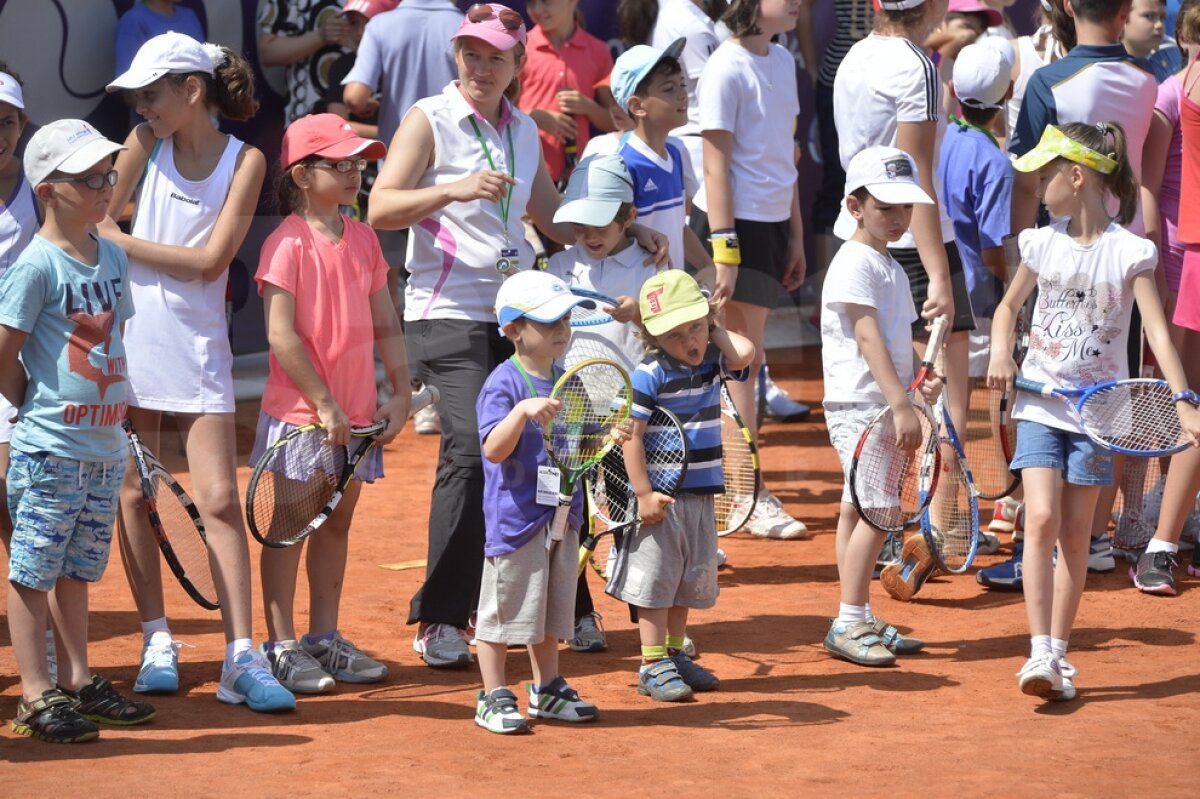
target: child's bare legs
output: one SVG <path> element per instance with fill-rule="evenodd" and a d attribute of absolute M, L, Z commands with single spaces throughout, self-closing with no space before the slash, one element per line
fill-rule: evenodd
<path fill-rule="evenodd" d="M 559 676 L 559 640 L 553 636 L 548 636 L 539 643 L 528 645 L 527 649 L 529 653 L 533 675 L 533 683 L 539 688 L 548 685 L 555 677 Z"/>
<path fill-rule="evenodd" d="M 1063 490 L 1062 513 L 1062 523 L 1058 539 L 1058 555 L 1054 578 L 1054 603 L 1050 629 L 1051 638 L 1067 641 L 1071 634 L 1086 582 L 1088 566 L 1091 523 L 1102 487 L 1091 486 L 1065 485 Z"/>
<path fill-rule="evenodd" d="M 56 644 L 58 668 L 58 685 L 69 690 L 76 691 L 92 682 L 92 677 L 87 658 L 88 620 L 88 583 L 68 578 L 60 578 L 48 596 L 48 609 L 56 630 Z M 44 648 L 45 635 L 43 623 L 41 636 Z"/>
<path fill-rule="evenodd" d="M 47 593 L 9 581 L 7 610 L 8 624 L 16 663 L 21 679 L 22 696 L 27 701 L 35 700 L 52 687 L 48 672 L 45 631 L 49 616 Z"/>
<path fill-rule="evenodd" d="M 140 479 L 131 458 L 128 462 L 120 492 L 120 510 L 118 516 L 118 538 L 124 569 L 141 621 L 145 623 L 165 617 L 165 612 L 159 550 L 146 515 Z M 128 416 L 144 445 L 155 454 L 159 454 L 161 413 L 129 407 Z"/>
<path fill-rule="evenodd" d="M 839 575 L 843 574 L 846 551 L 857 524 L 860 520 L 859 514 L 851 503 L 842 502 L 840 506 L 835 539 L 836 561 Z"/>
<path fill-rule="evenodd" d="M 687 624 L 689 612 L 689 608 L 680 606 L 675 606 L 668 609 L 667 622 L 666 626 L 667 630 L 667 641 L 677 639 L 681 640 L 686 637 Z"/>
<path fill-rule="evenodd" d="M 663 648 L 665 658 L 665 649 L 669 623 L 669 608 L 650 608 L 638 607 L 638 623 L 640 639 L 644 654 L 648 648 Z M 644 660 L 651 656 L 644 655 Z"/>
<path fill-rule="evenodd" d="M 495 688 L 507 687 L 506 666 L 507 645 L 503 643 L 488 642 L 477 639 L 476 644 L 477 649 L 476 655 L 479 665 L 485 693 L 491 693 Z M 531 660 L 533 655 L 531 646 Z"/>

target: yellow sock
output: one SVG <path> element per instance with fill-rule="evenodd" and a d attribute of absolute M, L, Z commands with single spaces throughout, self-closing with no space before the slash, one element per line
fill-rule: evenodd
<path fill-rule="evenodd" d="M 666 638 L 666 646 L 669 651 L 679 652 L 684 648 L 685 636 L 676 636 L 668 635 Z"/>
<path fill-rule="evenodd" d="M 650 664 L 667 658 L 667 649 L 666 645 L 648 646 L 643 645 L 641 649 L 643 664 Z"/>

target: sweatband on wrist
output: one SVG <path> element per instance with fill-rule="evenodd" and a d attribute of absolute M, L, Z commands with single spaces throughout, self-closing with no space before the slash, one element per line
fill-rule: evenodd
<path fill-rule="evenodd" d="M 713 234 L 710 238 L 714 263 L 726 265 L 741 265 L 740 243 L 736 234 L 722 235 Z"/>

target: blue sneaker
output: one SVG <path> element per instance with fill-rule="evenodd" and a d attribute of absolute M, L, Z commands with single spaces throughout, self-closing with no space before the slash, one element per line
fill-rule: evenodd
<path fill-rule="evenodd" d="M 806 419 L 811 413 L 811 408 L 807 404 L 793 400 L 788 394 L 771 379 L 765 365 L 761 373 L 760 387 L 765 405 L 766 415 L 777 421 L 786 422 L 800 421 Z"/>
<path fill-rule="evenodd" d="M 173 640 L 169 632 L 155 632 L 144 646 L 141 667 L 132 689 L 135 693 L 149 693 L 168 694 L 177 692 L 179 687 L 178 664 L 178 652 L 181 644 Z"/>
<path fill-rule="evenodd" d="M 1023 583 L 1023 543 L 1016 543 L 1014 547 L 1013 556 L 1008 560 L 996 565 L 982 569 L 976 574 L 976 579 L 979 584 L 989 588 L 995 588 L 1005 590 L 1021 590 Z"/>
<path fill-rule="evenodd" d="M 270 712 L 296 709 L 296 701 L 294 695 L 280 684 L 273 675 L 269 665 L 261 653 L 256 650 L 248 650 L 236 656 L 232 664 L 226 662 L 223 667 L 217 694 L 217 700 L 231 704 L 245 703 L 256 712 Z"/>
<path fill-rule="evenodd" d="M 1088 571 L 1103 573 L 1114 570 L 1116 565 L 1111 535 L 1103 534 L 1091 538 L 1089 546 Z"/>

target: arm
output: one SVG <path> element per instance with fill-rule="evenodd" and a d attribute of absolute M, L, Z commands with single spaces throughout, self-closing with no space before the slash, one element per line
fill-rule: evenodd
<path fill-rule="evenodd" d="M 327 45 L 346 43 L 351 35 L 351 27 L 341 15 L 328 15 L 325 21 L 318 29 L 293 36 L 282 36 L 266 31 L 260 32 L 257 44 L 259 62 L 265 66 L 286 66 L 305 60 Z"/>
<path fill-rule="evenodd" d="M 893 411 L 897 444 L 906 449 L 914 449 L 920 444 L 921 429 L 906 392 L 906 387 L 901 381 L 892 360 L 880 328 L 876 309 L 869 306 L 845 304 L 845 313 L 852 326 L 855 338 L 872 377 L 879 386 L 888 405 Z"/>
<path fill-rule="evenodd" d="M 935 120 L 920 122 L 900 122 L 897 126 L 897 147 L 912 156 L 917 165 L 921 186 L 934 201 L 932 205 L 916 205 L 913 211 L 911 229 L 925 270 L 929 277 L 928 296 L 920 315 L 928 321 L 942 315 L 953 317 L 953 300 L 950 284 L 948 263 L 941 235 L 940 206 L 933 182 L 935 173 L 934 153 L 937 133 Z"/>
<path fill-rule="evenodd" d="M 613 103 L 611 91 L 605 87 L 597 90 L 597 101 L 574 89 L 565 89 L 558 92 L 557 98 L 562 114 L 546 111 L 541 112 L 556 117 L 566 114 L 570 117 L 585 116 L 592 125 L 604 132 L 608 132 L 614 129 L 608 107 Z M 550 132 L 562 136 L 555 129 L 543 128 Z M 571 119 L 572 126 L 571 139 L 574 134 L 574 119 Z M 544 126 L 539 121 L 539 127 Z"/>
<path fill-rule="evenodd" d="M 732 131 L 711 129 L 703 131 L 703 165 L 705 190 L 708 208 L 707 212 L 710 230 L 714 231 L 734 228 L 734 218 L 732 193 L 731 166 L 733 143 Z M 732 295 L 737 279 L 737 265 L 716 263 L 716 285 L 713 292 L 713 299 L 720 303 L 727 301 Z"/>
<path fill-rule="evenodd" d="M 1029 80 L 1009 146 L 1010 155 L 1017 157 L 1023 155 L 1035 147 L 1047 125 L 1057 122 L 1056 108 L 1052 105 L 1054 96 L 1036 71 Z M 1037 194 L 1039 180 L 1037 174 L 1016 172 L 1014 180 L 1012 207 L 1012 233 L 1017 234 L 1024 230 L 1035 226 L 1040 203 Z"/>
<path fill-rule="evenodd" d="M 409 416 L 411 401 L 411 380 L 407 364 L 404 334 L 388 288 L 385 286 L 371 294 L 370 303 L 376 344 L 393 392 L 392 398 L 378 409 L 374 417 L 375 421 L 388 420 L 388 427 L 380 437 L 380 443 L 389 443 L 401 431 Z"/>
<path fill-rule="evenodd" d="M 988 387 L 1005 390 L 1011 390 L 1013 381 L 1018 369 L 1012 355 L 1014 347 L 1013 337 L 1016 318 L 1021 308 L 1036 287 L 1037 277 L 1026 264 L 1022 263 L 994 314 L 991 336 Z"/>
<path fill-rule="evenodd" d="M 561 406 L 560 401 L 548 398 L 539 397 L 525 399 L 515 405 L 508 415 L 492 429 L 483 442 L 482 451 L 485 458 L 492 463 L 500 463 L 511 456 L 517 445 L 526 424 L 532 420 L 542 426 L 551 420 Z"/>
<path fill-rule="evenodd" d="M 729 331 L 719 323 L 710 329 L 710 341 L 715 344 L 725 358 L 725 364 L 728 369 L 735 372 L 748 367 L 752 363 L 756 353 L 753 343 L 746 337 L 740 334 Z"/>
<path fill-rule="evenodd" d="M 713 265 L 711 257 L 696 233 L 686 224 L 683 232 L 684 253 L 686 261 L 694 266 L 697 271 L 703 271 Z"/>
<path fill-rule="evenodd" d="M 805 71 L 813 86 L 815 87 L 819 70 L 819 63 L 817 59 L 813 36 L 812 9 L 812 3 L 803 3 L 800 7 L 798 14 L 795 32 L 799 48 L 803 58 Z"/>
<path fill-rule="evenodd" d="M 6 325 L 0 325 L 0 393 L 18 410 L 24 401 L 28 380 L 25 370 L 19 361 L 18 355 L 29 334 Z"/>
<path fill-rule="evenodd" d="M 806 257 L 804 245 L 804 225 L 799 200 L 798 181 L 793 188 L 793 193 L 790 216 L 790 227 L 788 260 L 782 281 L 783 287 L 789 292 L 800 288 L 804 281 L 806 270 Z"/>
<path fill-rule="evenodd" d="M 1002 284 L 1007 282 L 1007 265 L 1003 246 L 985 248 L 981 250 L 981 259 L 984 265 Z"/>
<path fill-rule="evenodd" d="M 342 100 L 355 116 L 368 117 L 375 113 L 380 104 L 375 97 L 375 87 L 379 86 L 382 70 L 380 59 L 380 48 L 374 27 L 366 26 L 356 53 L 354 62 L 349 72 L 342 80 Z"/>
<path fill-rule="evenodd" d="M 343 90 L 343 101 L 352 114 L 363 117 L 368 117 L 378 109 L 379 104 L 368 84 L 351 81 L 345 84 Z"/>
<path fill-rule="evenodd" d="M 1141 196 L 1146 237 L 1154 244 L 1161 258 L 1162 248 L 1162 232 L 1158 197 L 1162 184 L 1170 142 L 1174 132 L 1171 122 L 1160 112 L 1156 110 L 1152 115 L 1150 127 L 1143 151 Z"/>
<path fill-rule="evenodd" d="M 1133 278 L 1133 293 L 1142 317 L 1142 323 L 1148 342 L 1158 364 L 1173 393 L 1181 392 L 1188 388 L 1187 377 L 1177 352 L 1173 346 L 1161 299 L 1152 272 L 1144 271 Z M 1200 410 L 1189 402 L 1181 400 L 1175 404 L 1181 425 L 1194 445 L 1200 443 Z"/>

